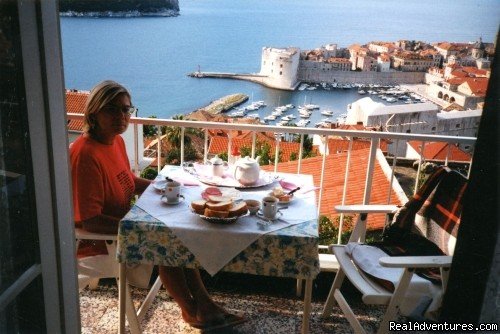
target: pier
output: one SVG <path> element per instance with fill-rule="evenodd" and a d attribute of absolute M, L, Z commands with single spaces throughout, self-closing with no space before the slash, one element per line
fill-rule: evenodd
<path fill-rule="evenodd" d="M 292 87 L 279 87 L 274 84 L 269 76 L 261 74 L 255 73 L 239 73 L 217 72 L 209 72 L 195 71 L 186 75 L 196 78 L 219 78 L 230 79 L 243 80 L 252 82 L 260 84 L 267 87 L 288 90 L 294 90 L 300 82 L 295 83 Z"/>

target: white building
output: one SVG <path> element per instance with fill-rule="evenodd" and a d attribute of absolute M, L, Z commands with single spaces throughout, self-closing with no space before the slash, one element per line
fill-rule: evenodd
<path fill-rule="evenodd" d="M 382 103 L 373 101 L 370 97 L 365 97 L 348 106 L 348 111 L 346 120 L 346 124 L 361 124 L 367 127 L 374 127 L 386 132 L 429 134 L 457 136 L 468 136 L 475 137 L 477 133 L 482 110 L 453 111 L 447 112 L 441 112 L 435 104 L 431 103 L 422 103 L 398 105 L 385 105 Z M 404 156 L 406 152 L 406 143 L 397 143 L 389 146 L 388 152 L 400 156 Z M 463 150 L 470 151 L 472 148 L 464 146 Z"/>
<path fill-rule="evenodd" d="M 266 82 L 269 86 L 281 89 L 289 89 L 294 87 L 297 82 L 297 72 L 299 64 L 300 50 L 301 49 L 293 47 L 285 48 L 278 48 L 264 47 L 262 50 L 261 67 L 260 74 L 267 76 Z"/>

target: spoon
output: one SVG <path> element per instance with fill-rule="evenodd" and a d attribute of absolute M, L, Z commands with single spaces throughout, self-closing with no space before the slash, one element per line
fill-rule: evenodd
<path fill-rule="evenodd" d="M 291 195 L 290 196 L 294 194 L 296 191 L 300 190 L 300 187 L 298 187 L 290 191 L 287 195 Z"/>

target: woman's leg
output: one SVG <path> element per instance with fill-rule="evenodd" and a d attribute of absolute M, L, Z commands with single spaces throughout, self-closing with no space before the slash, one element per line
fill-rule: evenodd
<path fill-rule="evenodd" d="M 189 323 L 198 322 L 197 316 L 197 307 L 195 299 L 194 300 L 186 281 L 183 268 L 159 266 L 159 273 L 161 280 L 171 297 L 174 299 L 181 309 L 183 319 Z"/>
<path fill-rule="evenodd" d="M 189 289 L 194 299 L 197 306 L 197 315 L 200 319 L 208 320 L 208 321 L 220 318 L 224 316 L 227 312 L 223 308 L 216 304 L 210 296 L 201 278 L 199 270 L 193 269 L 185 269 L 184 274 L 185 272 L 186 281 Z"/>

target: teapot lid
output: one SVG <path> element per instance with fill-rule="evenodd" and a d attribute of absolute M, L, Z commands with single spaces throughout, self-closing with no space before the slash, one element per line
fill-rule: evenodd
<path fill-rule="evenodd" d="M 246 164 L 253 164 L 257 163 L 258 165 L 258 159 L 261 157 L 257 157 L 257 159 L 250 158 L 249 156 L 245 156 L 245 157 L 239 160 L 240 161 Z"/>
<path fill-rule="evenodd" d="M 219 155 L 215 155 L 212 159 L 209 160 L 211 163 L 216 165 L 223 164 L 223 160 L 219 157 L 217 156 Z"/>

